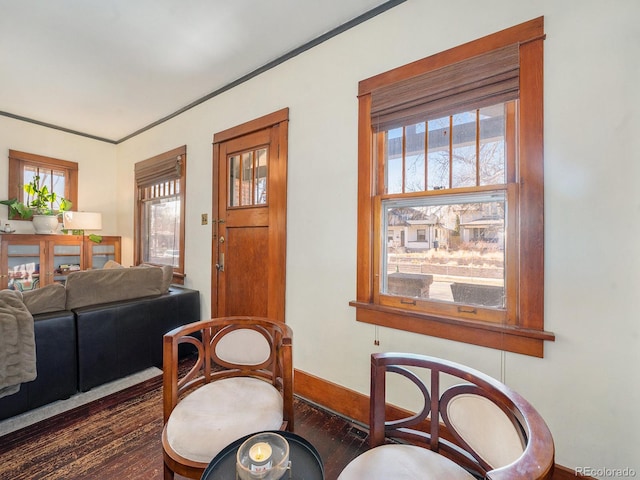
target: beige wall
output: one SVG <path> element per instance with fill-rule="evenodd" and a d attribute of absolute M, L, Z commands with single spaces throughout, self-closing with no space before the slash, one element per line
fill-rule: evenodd
<path fill-rule="evenodd" d="M 78 205 L 73 205 L 73 210 L 103 212 L 103 235 L 116 235 L 118 231 L 114 206 L 118 194 L 115 188 L 116 182 L 116 146 L 56 130 L 0 116 L 0 188 L 0 201 L 8 198 L 8 184 L 7 180 L 8 164 L 8 150 L 16 150 L 75 162 L 79 163 Z M 35 232 L 30 221 L 8 221 L 18 233 L 31 233 Z M 7 207 L 0 206 L 0 225 L 7 223 Z"/>
<path fill-rule="evenodd" d="M 368 392 L 369 354 L 375 350 L 397 350 L 431 354 L 466 363 L 506 381 L 530 400 L 546 418 L 556 440 L 557 462 L 568 467 L 633 468 L 640 476 L 640 391 L 637 368 L 640 364 L 640 324 L 634 301 L 640 291 L 640 258 L 637 247 L 640 236 L 640 192 L 635 183 L 640 176 L 640 122 L 638 115 L 640 75 L 638 64 L 640 2 L 620 0 L 610 3 L 578 0 L 515 2 L 509 0 L 432 2 L 409 0 L 403 4 L 115 148 L 118 166 L 111 168 L 114 147 L 55 133 L 0 117 L 0 146 L 70 159 L 82 158 L 81 169 L 91 170 L 91 179 L 109 163 L 106 175 L 95 176 L 95 185 L 101 186 L 115 178 L 117 204 L 104 207 L 124 240 L 124 264 L 132 261 L 133 163 L 184 144 L 188 145 L 186 284 L 203 292 L 203 316 L 209 316 L 211 227 L 200 225 L 200 213 L 211 213 L 211 145 L 213 133 L 285 107 L 290 107 L 287 285 L 286 318 L 295 331 L 294 361 L 296 368 L 364 393 Z M 359 80 L 544 14 L 545 18 L 545 302 L 546 328 L 556 333 L 556 342 L 546 344 L 544 360 L 382 328 L 378 332 L 380 347 L 373 346 L 375 328 L 355 321 L 354 311 L 347 303 L 355 297 L 357 146 L 357 84 Z M 90 192 L 83 190 L 80 201 L 90 203 Z M 16 132 L 7 137 L 6 124 Z"/>

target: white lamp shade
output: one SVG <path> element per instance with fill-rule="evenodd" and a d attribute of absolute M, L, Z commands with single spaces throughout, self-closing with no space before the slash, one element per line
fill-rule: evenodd
<path fill-rule="evenodd" d="M 63 218 L 64 228 L 68 230 L 102 230 L 102 217 L 101 213 L 93 212 L 83 212 L 67 211 L 63 213 Z"/>

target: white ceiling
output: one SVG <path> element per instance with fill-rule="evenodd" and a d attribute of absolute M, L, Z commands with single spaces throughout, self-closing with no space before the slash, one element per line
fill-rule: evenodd
<path fill-rule="evenodd" d="M 218 90 L 359 17 L 366 18 L 399 2 L 382 0 L 0 0 L 0 114 L 29 120 L 117 142 L 210 95 Z"/>

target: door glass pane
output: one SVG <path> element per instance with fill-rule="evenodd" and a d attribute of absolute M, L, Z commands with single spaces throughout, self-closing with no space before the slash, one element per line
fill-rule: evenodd
<path fill-rule="evenodd" d="M 7 247 L 9 257 L 10 256 L 30 256 L 39 257 L 40 253 L 40 249 L 39 244 L 31 245 L 9 244 Z"/>
<path fill-rule="evenodd" d="M 81 247 L 80 245 L 54 245 L 54 255 L 59 256 L 57 255 L 64 256 L 74 256 L 79 257 L 80 253 Z"/>
<path fill-rule="evenodd" d="M 387 242 L 383 259 L 383 270 L 386 274 L 381 283 L 381 292 L 385 294 L 500 309 L 504 308 L 505 268 L 505 221 L 506 197 L 502 191 L 455 195 L 432 196 L 415 199 L 389 200 L 383 201 L 384 238 Z"/>
<path fill-rule="evenodd" d="M 103 268 L 106 263 L 110 260 L 115 261 L 115 246 L 107 244 L 92 244 L 91 247 L 92 253 L 91 258 L 93 263 L 88 267 L 98 269 Z"/>
<path fill-rule="evenodd" d="M 263 148 L 256 151 L 255 198 L 255 204 L 267 204 L 267 169 L 268 171 L 267 161 L 268 157 L 267 152 L 267 148 Z"/>
<path fill-rule="evenodd" d="M 81 245 L 54 245 L 53 249 L 54 253 L 54 282 L 64 283 L 69 272 L 80 270 L 80 263 Z"/>
<path fill-rule="evenodd" d="M 267 188 L 268 184 L 267 180 L 268 170 L 268 148 L 261 148 L 228 157 L 229 167 L 228 173 L 229 179 L 229 207 L 242 207 L 267 204 Z"/>
<path fill-rule="evenodd" d="M 229 183 L 228 187 L 229 191 L 229 206 L 240 206 L 240 184 L 239 186 L 240 178 L 240 156 L 230 156 L 228 162 L 229 168 Z"/>
<path fill-rule="evenodd" d="M 242 154 L 242 180 L 240 196 L 240 205 L 246 206 L 253 204 L 252 193 L 253 169 L 253 152 L 246 152 Z"/>
<path fill-rule="evenodd" d="M 13 245 L 9 244 L 7 247 L 8 267 L 8 288 L 13 290 L 24 291 L 31 290 L 39 287 L 40 265 L 40 251 L 39 244 L 33 245 Z"/>

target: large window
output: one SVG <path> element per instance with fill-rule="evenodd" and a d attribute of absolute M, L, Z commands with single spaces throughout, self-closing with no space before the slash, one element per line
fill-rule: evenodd
<path fill-rule="evenodd" d="M 136 247 L 135 264 L 146 263 L 160 265 L 171 265 L 174 270 L 174 283 L 183 283 L 184 273 L 184 204 L 185 192 L 186 148 L 184 146 L 135 164 L 135 175 L 137 190 L 135 243 Z"/>
<path fill-rule="evenodd" d="M 70 201 L 74 210 L 78 210 L 77 190 L 78 184 L 78 163 L 14 150 L 9 150 L 9 167 L 8 174 L 10 199 L 16 198 L 20 201 L 27 202 L 27 194 L 23 187 L 33 181 L 35 177 L 39 177 L 39 184 L 42 186 L 46 185 L 50 192 L 55 192 L 58 197 L 62 197 Z"/>
<path fill-rule="evenodd" d="M 555 338 L 543 328 L 543 220 L 542 91 L 543 19 L 540 18 L 360 82 L 359 105 L 358 284 L 355 305 L 359 321 L 542 357 L 543 341 Z"/>

